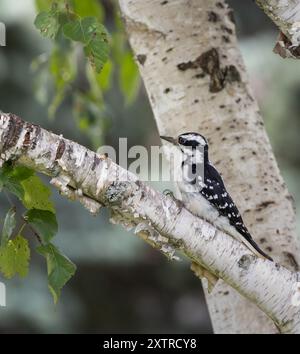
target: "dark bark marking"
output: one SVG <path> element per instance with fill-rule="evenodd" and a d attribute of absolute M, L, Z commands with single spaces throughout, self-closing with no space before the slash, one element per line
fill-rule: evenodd
<path fill-rule="evenodd" d="M 211 22 L 215 23 L 221 20 L 220 19 L 220 18 L 218 14 L 213 11 L 209 11 L 208 14 L 208 21 Z"/>
<path fill-rule="evenodd" d="M 25 135 L 24 140 L 22 145 L 24 146 L 22 147 L 28 147 L 30 144 L 30 131 L 27 131 Z"/>
<path fill-rule="evenodd" d="M 275 266 L 276 270 L 280 270 L 281 266 L 279 265 L 281 264 L 275 263 Z"/>
<path fill-rule="evenodd" d="M 209 75 L 210 77 L 210 84 L 209 88 L 210 92 L 217 92 L 221 91 L 224 87 L 224 74 L 222 70 L 221 71 L 219 56 L 218 51 L 214 48 L 212 48 L 212 49 L 204 53 L 200 56 L 197 59 L 199 65 L 203 71 L 205 73 Z"/>
<path fill-rule="evenodd" d="M 214 48 L 212 48 L 195 59 L 196 60 L 180 63 L 176 66 L 180 71 L 185 71 L 189 69 L 194 69 L 201 68 L 205 74 L 210 75 L 210 81 L 209 88 L 210 92 L 215 93 L 221 91 L 225 87 L 226 83 L 230 83 L 242 81 L 240 75 L 237 69 L 234 65 L 229 65 L 222 69 L 220 63 L 219 55 L 218 51 Z"/>
<path fill-rule="evenodd" d="M 138 62 L 142 65 L 144 65 L 145 61 L 146 63 L 147 56 L 144 54 L 138 54 L 137 57 Z"/>
<path fill-rule="evenodd" d="M 193 77 L 199 79 L 200 78 L 204 78 L 205 77 L 205 73 L 201 73 L 197 74 Z"/>
<path fill-rule="evenodd" d="M 243 255 L 238 262 L 238 266 L 243 269 L 246 270 L 248 270 L 252 262 L 252 261 L 255 257 L 251 255 Z"/>
<path fill-rule="evenodd" d="M 65 144 L 64 140 L 60 140 L 59 143 L 56 153 L 55 160 L 59 160 L 62 156 L 65 150 Z"/>
<path fill-rule="evenodd" d="M 228 36 L 223 35 L 222 38 L 223 42 L 228 43 L 230 42 L 230 40 Z"/>
<path fill-rule="evenodd" d="M 230 21 L 234 24 L 236 23 L 235 19 L 234 12 L 231 8 L 228 13 L 228 17 Z"/>
<path fill-rule="evenodd" d="M 295 271 L 299 271 L 299 266 L 293 254 L 289 252 L 283 252 L 284 255 L 287 259 L 291 265 L 295 270 Z"/>
<path fill-rule="evenodd" d="M 196 62 L 189 61 L 187 62 L 179 63 L 177 66 L 178 69 L 182 71 L 185 71 L 189 69 L 194 69 L 198 67 L 199 66 L 194 63 Z"/>
<path fill-rule="evenodd" d="M 2 152 L 4 152 L 9 149 L 13 147 L 17 144 L 19 138 L 24 126 L 24 122 L 17 116 L 13 114 L 9 113 L 11 114 L 8 114 L 9 120 L 8 128 L 3 140 L 4 140 L 3 149 L 2 147 Z"/>
<path fill-rule="evenodd" d="M 34 150 L 36 148 L 40 135 L 41 131 L 41 127 L 37 125 L 33 125 L 31 126 L 35 128 L 35 132 L 34 137 L 31 143 L 31 150 Z"/>
<path fill-rule="evenodd" d="M 239 72 L 235 66 L 234 65 L 230 65 L 226 67 L 225 66 L 225 71 L 226 81 L 230 83 L 236 82 L 240 82 L 241 81 L 241 77 Z"/>
<path fill-rule="evenodd" d="M 229 34 L 233 34 L 233 30 L 223 25 L 222 24 L 221 29 Z"/>
<path fill-rule="evenodd" d="M 273 201 L 265 201 L 257 205 L 256 210 L 260 211 L 265 208 L 266 208 L 270 205 L 272 205 L 276 203 Z"/>
<path fill-rule="evenodd" d="M 31 134 L 33 131 L 33 125 L 29 123 L 26 123 L 26 128 L 25 126 L 26 132 L 24 138 L 23 143 L 22 145 L 25 149 L 30 147 L 31 143 Z"/>

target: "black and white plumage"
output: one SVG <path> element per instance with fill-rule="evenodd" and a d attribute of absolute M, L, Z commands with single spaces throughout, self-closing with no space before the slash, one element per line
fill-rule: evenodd
<path fill-rule="evenodd" d="M 209 160 L 208 153 L 208 144 L 206 138 L 197 133 L 186 133 L 181 135 L 176 139 L 165 137 L 161 138 L 178 146 L 183 156 L 181 166 L 178 167 L 181 177 L 177 184 L 186 208 L 191 211 L 194 215 L 204 218 L 215 226 L 241 241 L 253 252 L 258 256 L 272 260 L 272 258 L 262 251 L 252 238 L 235 204 L 227 191 L 221 176 Z"/>

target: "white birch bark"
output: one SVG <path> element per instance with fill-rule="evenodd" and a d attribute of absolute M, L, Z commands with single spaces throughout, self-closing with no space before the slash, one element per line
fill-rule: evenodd
<path fill-rule="evenodd" d="M 20 118 L 10 114 L 0 114 L 0 154 L 2 162 L 11 160 L 53 177 L 52 183 L 60 189 L 63 194 L 69 197 L 77 197 L 93 213 L 101 204 L 111 209 L 115 219 L 122 222 L 128 227 L 136 227 L 136 233 L 143 232 L 143 237 L 162 251 L 172 247 L 182 252 L 193 261 L 204 266 L 258 306 L 262 311 L 274 321 L 282 333 L 300 333 L 300 289 L 296 288 L 300 273 L 291 271 L 273 262 L 255 257 L 244 245 L 228 235 L 218 230 L 212 225 L 194 216 L 181 206 L 172 198 L 161 194 L 138 180 L 136 176 L 118 166 L 105 156 L 99 155 L 76 143 L 47 131 L 38 126 L 23 122 Z M 151 229 L 160 234 L 157 239 Z"/>
<path fill-rule="evenodd" d="M 284 57 L 288 57 L 299 58 L 300 56 L 300 2 L 297 0 L 256 0 L 256 2 L 271 19 L 278 27 L 281 32 L 277 43 L 274 49 L 274 51 Z"/>
<path fill-rule="evenodd" d="M 295 230 L 295 216 L 291 199 L 277 166 L 257 104 L 250 89 L 245 67 L 238 47 L 232 13 L 224 1 L 210 0 L 119 0 L 132 47 L 135 53 L 156 120 L 160 135 L 175 136 L 183 132 L 194 131 L 201 133 L 209 139 L 211 160 L 222 173 L 230 193 L 241 211 L 245 221 L 257 243 L 277 261 L 294 271 L 299 269 L 299 250 Z M 274 333 L 278 331 L 265 315 L 226 284 L 219 283 L 211 295 L 206 296 L 215 333 Z"/>

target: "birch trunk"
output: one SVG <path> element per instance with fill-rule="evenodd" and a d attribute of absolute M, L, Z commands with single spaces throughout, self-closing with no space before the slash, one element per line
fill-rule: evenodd
<path fill-rule="evenodd" d="M 238 47 L 232 10 L 223 1 L 211 0 L 120 0 L 121 11 L 126 23 L 131 45 L 135 53 L 156 120 L 160 135 L 177 136 L 180 132 L 197 131 L 207 137 L 210 145 L 210 155 L 213 162 L 222 173 L 230 193 L 241 211 L 245 221 L 257 243 L 277 261 L 294 271 L 299 269 L 299 250 L 295 230 L 295 216 L 291 198 L 277 166 L 257 103 L 250 89 L 245 67 Z M 207 301 L 215 333 L 277 333 L 277 329 L 264 314 L 225 283 L 220 283 L 211 295 L 206 294 Z"/>
<path fill-rule="evenodd" d="M 97 212 L 102 204 L 112 211 L 114 221 L 123 223 L 127 227 L 135 227 L 135 231 L 155 247 L 173 257 L 173 249 L 179 250 L 196 263 L 202 265 L 211 272 L 219 277 L 256 305 L 268 316 L 272 319 L 282 333 L 300 333 L 300 302 L 299 273 L 292 272 L 276 263 L 256 257 L 241 243 L 228 235 L 218 230 L 212 225 L 194 216 L 173 199 L 157 192 L 138 180 L 136 176 L 117 165 L 105 156 L 101 156 L 76 143 L 54 134 L 32 124 L 24 122 L 19 118 L 11 114 L 0 114 L 0 150 L 1 162 L 11 160 L 53 177 L 51 181 L 65 197 L 77 199 L 93 213 Z"/>

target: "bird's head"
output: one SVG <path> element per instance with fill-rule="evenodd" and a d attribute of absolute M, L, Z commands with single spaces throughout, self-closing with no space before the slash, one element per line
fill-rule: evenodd
<path fill-rule="evenodd" d="M 161 140 L 162 139 L 170 143 L 176 147 L 172 152 L 170 160 L 175 157 L 174 161 L 175 167 L 181 166 L 177 177 L 179 181 L 184 181 L 189 183 L 194 182 L 196 177 L 199 181 L 200 175 L 204 181 L 204 168 L 205 164 L 209 162 L 208 157 L 208 144 L 206 138 L 198 133 L 190 132 L 188 133 L 181 134 L 176 138 L 161 136 Z"/>
<path fill-rule="evenodd" d="M 204 152 L 208 150 L 208 143 L 205 137 L 198 133 L 192 132 L 190 132 L 181 134 L 176 138 L 163 136 L 160 138 L 174 145 L 178 146 L 180 149 L 184 154 L 189 156 L 194 155 L 195 151 L 196 150 L 200 152 Z"/>

